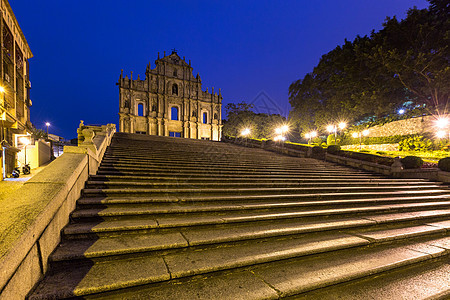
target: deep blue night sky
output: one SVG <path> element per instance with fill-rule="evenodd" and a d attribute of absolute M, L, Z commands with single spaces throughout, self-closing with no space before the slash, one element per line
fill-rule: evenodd
<path fill-rule="evenodd" d="M 429 4 L 424 0 L 332 0 L 311 1 L 307 0 L 287 1 L 208 1 L 90 0 L 65 1 L 59 0 L 9 0 L 34 55 L 30 62 L 30 73 L 32 85 L 31 98 L 33 102 L 31 117 L 36 127 L 44 129 L 46 120 L 52 123 L 50 132 L 68 138 L 75 137 L 80 118 L 87 124 L 118 123 L 118 89 L 116 85 L 121 69 L 128 75 L 131 71 L 144 77 L 146 65 L 150 61 L 153 68 L 158 52 L 170 54 L 172 48 L 177 48 L 179 56 L 191 59 L 195 74 L 199 71 L 203 84 L 203 90 L 222 87 L 223 103 L 246 101 L 251 102 L 263 90 L 279 105 L 285 115 L 289 112 L 288 89 L 290 83 L 302 77 L 316 65 L 322 55 L 343 43 L 345 38 L 352 40 L 358 35 L 370 34 L 372 29 L 379 30 L 386 16 L 404 17 L 409 7 L 425 8 Z"/>

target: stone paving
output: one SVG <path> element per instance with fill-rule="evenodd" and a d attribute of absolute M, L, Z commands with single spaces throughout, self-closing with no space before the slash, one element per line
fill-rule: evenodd
<path fill-rule="evenodd" d="M 49 272 L 29 296 L 30 300 L 80 297 L 88 299 L 329 299 L 419 299 L 450 296 L 449 254 L 450 250 L 450 190 L 443 184 L 417 179 L 393 179 L 313 159 L 288 157 L 261 150 L 208 141 L 116 133 L 97 174 L 90 177 L 68 225 L 63 231 L 63 240 L 51 256 Z"/>

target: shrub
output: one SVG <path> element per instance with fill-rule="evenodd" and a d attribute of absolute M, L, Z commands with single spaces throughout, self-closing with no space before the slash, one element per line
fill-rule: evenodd
<path fill-rule="evenodd" d="M 450 172 L 450 157 L 445 157 L 447 158 L 440 159 L 438 163 L 438 167 L 440 170 Z"/>
<path fill-rule="evenodd" d="M 341 149 L 342 148 L 338 145 L 329 145 L 326 150 L 328 153 L 333 154 L 337 154 Z"/>
<path fill-rule="evenodd" d="M 423 164 L 423 162 L 422 158 L 415 156 L 407 156 L 402 159 L 401 158 L 401 163 L 402 163 L 405 169 L 411 169 L 420 168 Z"/>
<path fill-rule="evenodd" d="M 323 158 L 325 153 L 325 149 L 319 146 L 314 146 L 311 151 L 313 159 L 314 158 Z"/>
<path fill-rule="evenodd" d="M 335 138 L 334 134 L 331 134 L 327 136 L 327 145 L 334 145 Z"/>
<path fill-rule="evenodd" d="M 413 137 L 407 138 L 399 142 L 399 151 L 428 151 L 432 150 L 433 146 L 433 142 L 429 139 L 426 139 L 422 136 L 415 136 Z"/>

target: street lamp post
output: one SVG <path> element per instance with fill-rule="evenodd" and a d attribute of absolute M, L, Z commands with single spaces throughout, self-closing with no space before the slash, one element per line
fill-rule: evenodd
<path fill-rule="evenodd" d="M 284 125 L 275 129 L 276 136 L 274 137 L 274 141 L 279 141 L 281 142 L 285 140 L 286 139 L 284 135 L 289 131 L 289 127 L 288 125 Z"/>
<path fill-rule="evenodd" d="M 440 118 L 436 120 L 436 128 L 437 126 L 440 130 L 436 134 L 438 138 L 444 138 L 448 133 L 448 143 L 450 143 L 450 130 L 448 127 L 449 123 L 449 119 L 447 118 Z"/>
<path fill-rule="evenodd" d="M 361 132 L 354 132 L 352 135 L 353 138 L 358 138 L 359 136 L 359 149 L 361 152 L 362 140 L 362 136 L 367 136 L 369 134 L 369 130 L 366 129 Z"/>
<path fill-rule="evenodd" d="M 27 145 L 31 144 L 30 143 L 30 142 L 29 138 L 23 137 L 20 140 L 20 141 L 23 145 L 24 143 L 24 165 L 28 164 L 27 163 L 27 158 L 26 154 L 27 156 L 26 149 Z"/>
<path fill-rule="evenodd" d="M 249 128 L 246 128 L 241 131 L 241 136 L 245 137 L 245 146 L 247 146 L 247 137 L 251 132 Z"/>
<path fill-rule="evenodd" d="M 46 127 L 46 129 L 47 133 L 46 131 L 47 135 L 47 140 L 48 138 L 48 134 L 50 123 L 48 122 L 45 123 Z"/>
<path fill-rule="evenodd" d="M 341 122 L 337 125 L 328 125 L 327 127 L 327 131 L 330 133 L 334 133 L 334 143 L 336 146 L 337 142 L 337 132 L 338 126 L 340 130 L 342 130 L 348 125 L 344 122 Z"/>

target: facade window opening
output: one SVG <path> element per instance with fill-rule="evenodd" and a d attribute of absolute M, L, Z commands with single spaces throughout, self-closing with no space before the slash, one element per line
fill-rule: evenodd
<path fill-rule="evenodd" d="M 207 124 L 207 112 L 204 112 L 203 115 L 203 124 Z"/>
<path fill-rule="evenodd" d="M 173 84 L 172 89 L 172 94 L 174 95 L 178 95 L 178 88 L 177 84 Z"/>
<path fill-rule="evenodd" d="M 138 106 L 138 116 L 144 116 L 144 105 L 141 103 L 139 103 Z"/>
<path fill-rule="evenodd" d="M 172 137 L 181 137 L 181 132 L 169 132 L 169 136 Z"/>
<path fill-rule="evenodd" d="M 218 118 L 218 117 L 217 113 L 214 113 L 214 119 L 217 120 Z"/>
<path fill-rule="evenodd" d="M 171 109 L 171 120 L 179 120 L 178 113 L 178 107 L 173 106 Z"/>
<path fill-rule="evenodd" d="M 177 71 L 178 70 L 174 69 L 173 74 L 174 77 L 177 77 Z"/>

